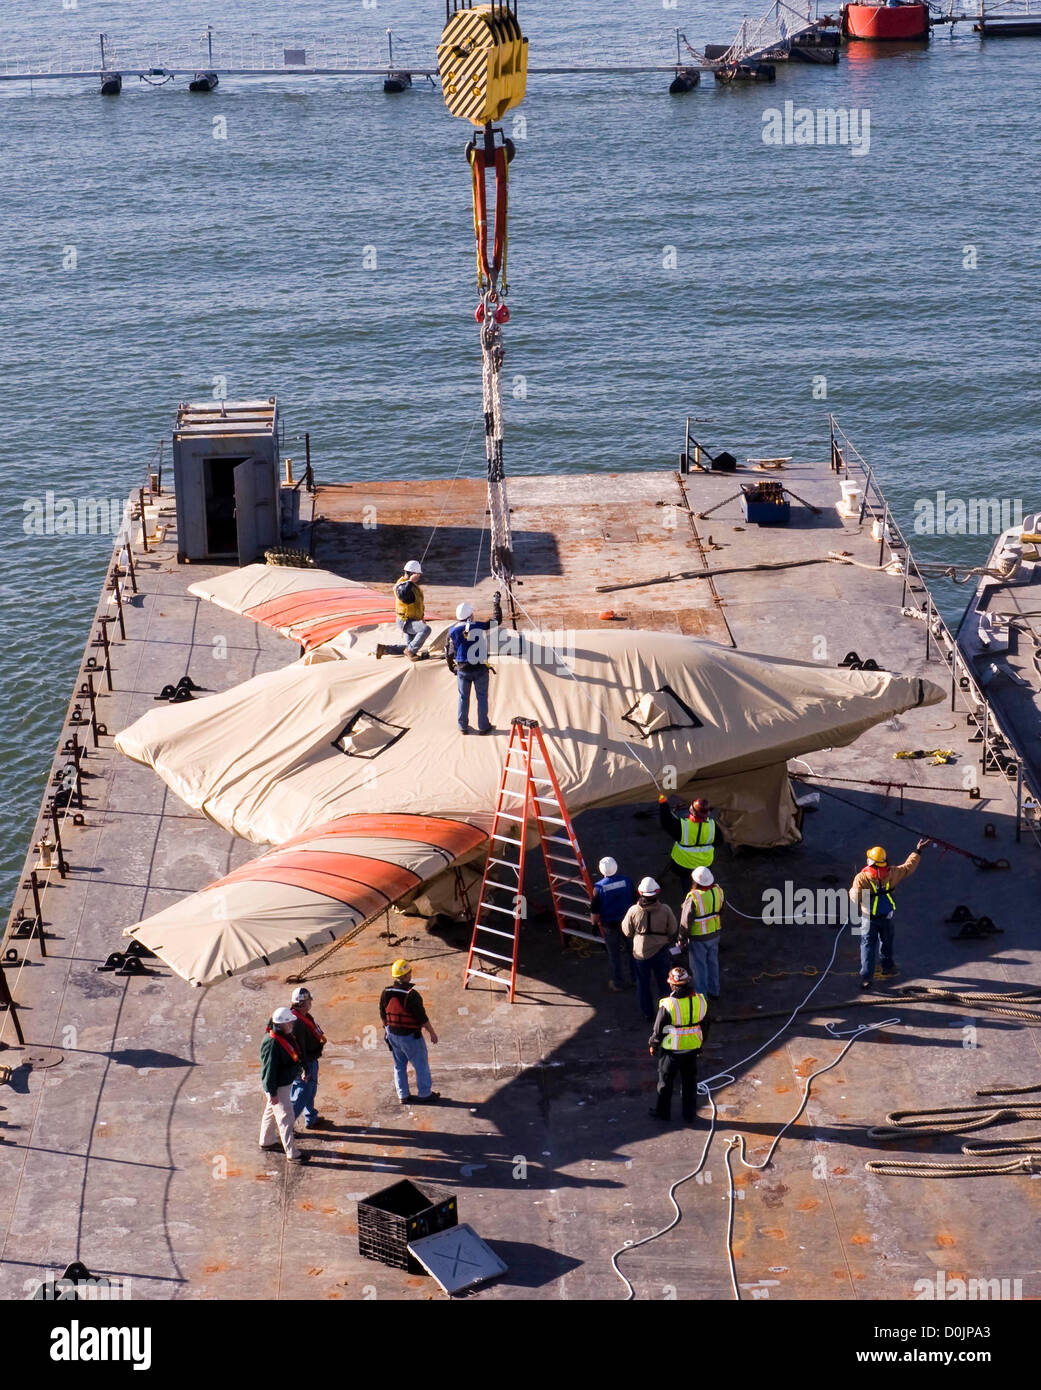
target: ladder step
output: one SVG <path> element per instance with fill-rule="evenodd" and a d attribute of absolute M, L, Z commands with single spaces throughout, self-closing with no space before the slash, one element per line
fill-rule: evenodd
<path fill-rule="evenodd" d="M 504 770 L 504 772 L 522 775 L 526 775 L 526 769 L 519 767 L 507 766 Z M 531 780 L 545 785 L 552 786 L 552 779 L 548 778 L 532 776 Z"/>
<path fill-rule="evenodd" d="M 503 908 L 487 902 L 483 902 L 479 905 L 478 912 L 478 917 L 482 909 L 495 911 L 512 917 L 516 917 L 518 913 L 518 908 Z"/>
<path fill-rule="evenodd" d="M 562 930 L 563 934 L 570 936 L 575 936 L 593 942 L 602 946 L 604 945 L 602 938 L 596 935 L 576 930 L 565 926 Z"/>
<path fill-rule="evenodd" d="M 536 816 L 540 823 L 551 824 L 565 826 L 569 823 L 562 818 L 550 816 L 540 812 L 536 812 Z"/>
<path fill-rule="evenodd" d="M 553 884 L 574 884 L 585 888 L 585 881 L 581 877 L 567 876 L 559 874 L 551 873 L 550 878 Z"/>
<path fill-rule="evenodd" d="M 499 834 L 491 836 L 492 841 L 498 841 L 504 843 L 520 846 L 524 843 L 522 840 Z"/>
<path fill-rule="evenodd" d="M 555 896 L 561 901 L 577 903 L 585 907 L 588 914 L 589 908 L 588 897 L 581 897 L 556 890 Z"/>
<path fill-rule="evenodd" d="M 561 844 L 573 849 L 571 841 L 567 838 L 556 836 L 546 836 L 544 839 L 546 843 Z"/>
<path fill-rule="evenodd" d="M 489 879 L 485 879 L 484 884 L 484 888 L 501 889 L 515 894 L 518 890 L 518 883 L 511 884 Z"/>
<path fill-rule="evenodd" d="M 568 857 L 546 853 L 546 858 L 552 862 L 564 864 L 571 868 L 577 867 L 579 861 L 574 854 Z"/>
<path fill-rule="evenodd" d="M 500 976 L 496 976 L 469 966 L 466 971 L 466 976 L 477 976 L 499 984 L 504 984 L 508 988 L 508 982 Z"/>
<path fill-rule="evenodd" d="M 583 914 L 576 913 L 568 909 L 561 908 L 558 914 L 562 917 L 566 917 L 589 924 L 589 914 L 588 910 Z"/>
<path fill-rule="evenodd" d="M 515 871 L 519 871 L 519 864 L 497 858 L 489 857 L 487 863 L 499 865 L 513 869 Z"/>
<path fill-rule="evenodd" d="M 488 958 L 505 962 L 507 964 L 512 966 L 512 957 L 508 957 L 479 946 L 474 946 L 474 952 L 483 958 Z"/>
<path fill-rule="evenodd" d="M 515 940 L 515 936 L 513 933 L 501 931 L 482 924 L 476 924 L 475 931 L 479 931 L 496 935 L 511 941 Z"/>
<path fill-rule="evenodd" d="M 524 817 L 513 815 L 507 812 L 499 811 L 497 819 L 503 819 L 513 821 L 519 824 L 524 824 Z"/>

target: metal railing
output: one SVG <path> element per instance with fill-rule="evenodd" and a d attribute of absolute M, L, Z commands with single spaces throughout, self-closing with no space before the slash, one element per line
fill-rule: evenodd
<path fill-rule="evenodd" d="M 1014 788 L 1016 803 L 1016 840 L 1020 842 L 1022 825 L 1026 824 L 1037 844 L 1041 848 L 1041 789 L 1028 780 L 1024 771 L 1026 762 L 1020 746 L 996 716 L 985 693 L 935 604 L 927 581 L 880 488 L 871 467 L 839 425 L 834 415 L 829 414 L 831 465 L 835 472 L 850 474 L 851 466 L 864 478 L 864 492 L 860 510 L 860 522 L 867 516 L 882 523 L 878 567 L 885 568 L 885 551 L 888 546 L 891 560 L 901 561 L 903 585 L 901 607 L 907 607 L 909 596 L 915 609 L 925 620 L 925 659 L 939 658 L 950 674 L 950 711 L 957 714 L 959 698 L 963 701 L 968 722 L 975 725 L 982 744 L 981 776 L 997 772 Z M 1024 807 L 1024 786 L 1032 799 L 1030 807 Z M 1016 757 L 1010 759 L 1003 748 L 1012 749 Z"/>
<path fill-rule="evenodd" d="M 68 731 L 59 750 L 67 759 L 54 773 L 35 826 L 34 841 L 40 858 L 21 884 L 21 899 L 12 906 L 12 914 L 0 944 L 0 1051 L 5 1045 L 9 1026 L 18 1045 L 25 1042 L 14 994 L 26 962 L 29 943 L 36 941 L 41 959 L 47 956 L 45 917 L 48 892 L 55 883 L 65 879 L 71 871 L 67 850 L 71 830 L 85 826 L 82 763 L 109 733 L 105 724 L 98 719 L 100 697 L 113 690 L 111 653 L 114 640 L 125 640 L 124 589 L 138 593 L 132 528 L 118 536 L 103 592 L 111 592 L 116 613 L 98 615 L 96 632 L 84 655 L 80 680 L 67 717 Z M 147 523 L 144 504 L 147 487 L 137 490 L 142 550 L 148 552 Z M 152 453 L 148 467 L 161 478 L 163 450 L 162 443 Z M 16 967 L 13 987 L 5 972 Z M 118 638 L 109 630 L 112 623 L 118 626 Z M 104 681 L 104 691 L 95 683 Z M 18 959 L 18 946 L 24 953 Z"/>

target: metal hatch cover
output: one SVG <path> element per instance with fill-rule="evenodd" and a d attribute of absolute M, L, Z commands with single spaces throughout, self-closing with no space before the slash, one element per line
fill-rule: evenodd
<path fill-rule="evenodd" d="M 408 1250 L 424 1267 L 446 1293 L 453 1294 L 506 1272 L 508 1267 L 468 1224 L 460 1224 L 408 1244 Z"/>

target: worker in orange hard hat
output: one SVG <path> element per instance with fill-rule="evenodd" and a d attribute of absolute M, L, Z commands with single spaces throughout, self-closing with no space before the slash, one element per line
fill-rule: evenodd
<path fill-rule="evenodd" d="M 897 974 L 897 969 L 893 957 L 895 901 L 891 890 L 915 871 L 920 863 L 920 852 L 930 844 L 929 839 L 919 839 L 915 849 L 901 865 L 889 866 L 885 849 L 880 846 L 871 847 L 866 854 L 867 864 L 856 874 L 850 889 L 850 898 L 857 912 L 861 939 L 860 987 L 865 990 L 870 988 L 875 968 L 876 952 L 880 955 L 881 974 L 884 978 Z"/>

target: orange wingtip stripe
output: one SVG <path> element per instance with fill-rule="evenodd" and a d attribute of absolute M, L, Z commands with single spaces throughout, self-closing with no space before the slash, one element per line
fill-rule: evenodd
<path fill-rule="evenodd" d="M 414 876 L 409 876 L 409 881 L 400 885 L 391 897 L 368 884 L 311 869 L 287 867 L 283 864 L 258 862 L 249 877 L 250 882 L 272 882 L 316 893 L 344 904 L 366 918 L 382 910 L 392 901 L 414 886 Z"/>
<path fill-rule="evenodd" d="M 324 617 L 334 610 L 348 613 L 374 607 L 386 607 L 389 602 L 388 596 L 368 589 L 354 590 L 346 588 L 318 588 L 298 591 L 243 610 L 245 615 L 270 626 L 281 626 L 291 622 L 305 620 L 310 616 Z"/>
<path fill-rule="evenodd" d="M 286 842 L 279 850 L 308 843 L 329 836 L 377 836 L 382 838 L 419 841 L 458 856 L 476 848 L 487 840 L 486 832 L 461 820 L 402 813 L 374 814 L 356 813 L 343 816 L 316 826 Z"/>
<path fill-rule="evenodd" d="M 240 866 L 211 887 L 252 880 L 256 877 L 256 870 L 274 868 L 290 874 L 300 871 L 317 872 L 329 877 L 372 888 L 392 901 L 422 881 L 420 876 L 406 867 L 384 860 L 333 851 L 318 851 L 280 848 L 251 862 Z"/>
<path fill-rule="evenodd" d="M 342 615 L 320 622 L 300 626 L 293 624 L 290 629 L 290 635 L 308 650 L 327 641 L 345 631 L 354 627 L 374 626 L 395 621 L 395 613 L 391 610 L 385 609 L 379 612 L 371 611 L 354 615 Z"/>

